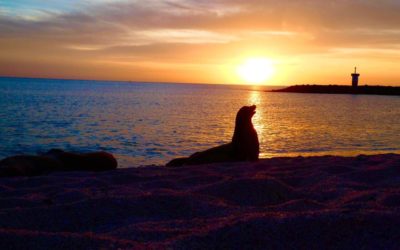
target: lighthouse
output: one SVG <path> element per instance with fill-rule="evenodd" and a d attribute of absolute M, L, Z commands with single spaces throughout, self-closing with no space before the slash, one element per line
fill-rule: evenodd
<path fill-rule="evenodd" d="M 351 74 L 352 78 L 352 86 L 353 88 L 357 88 L 358 86 L 358 80 L 360 75 L 361 74 L 357 73 L 357 67 L 355 67 L 355 69 L 354 73 Z"/>

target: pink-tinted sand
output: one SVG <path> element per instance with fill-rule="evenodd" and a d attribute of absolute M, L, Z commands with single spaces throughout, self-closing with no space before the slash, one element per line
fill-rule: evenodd
<path fill-rule="evenodd" d="M 77 172 L 59 173 L 38 177 L 0 178 L 0 249 L 229 249 L 400 249 L 400 155 L 388 154 L 383 155 L 350 157 L 304 157 L 267 159 L 254 163 L 219 164 L 169 169 L 161 167 L 132 168 L 100 173 Z"/>

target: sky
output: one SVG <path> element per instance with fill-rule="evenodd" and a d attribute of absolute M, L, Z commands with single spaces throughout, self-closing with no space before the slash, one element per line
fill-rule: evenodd
<path fill-rule="evenodd" d="M 248 0 L 244 1 L 234 0 L 133 0 L 129 1 L 113 0 L 0 0 L 0 76 L 10 76 L 133 81 L 243 84 L 247 81 L 238 73 L 238 68 L 250 59 L 268 60 L 268 76 L 261 84 L 272 85 L 283 85 L 312 83 L 327 84 L 350 84 L 350 74 L 358 67 L 361 84 L 400 85 L 400 0 Z"/>

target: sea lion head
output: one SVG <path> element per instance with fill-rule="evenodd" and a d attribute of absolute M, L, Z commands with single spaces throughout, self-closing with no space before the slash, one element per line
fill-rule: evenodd
<path fill-rule="evenodd" d="M 256 112 L 256 105 L 251 105 L 253 106 L 243 106 L 238 112 L 236 118 L 236 125 L 238 125 L 242 123 L 251 123 L 251 119 Z"/>

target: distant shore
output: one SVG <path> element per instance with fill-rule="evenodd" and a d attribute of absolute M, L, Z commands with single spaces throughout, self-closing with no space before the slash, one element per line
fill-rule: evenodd
<path fill-rule="evenodd" d="M 340 249 L 397 249 L 400 232 L 400 204 L 399 171 L 400 155 L 393 154 L 350 157 L 329 156 L 311 157 L 281 157 L 261 160 L 257 162 L 224 163 L 176 168 L 156 167 L 119 169 L 100 173 L 82 172 L 54 173 L 46 176 L 5 178 L 0 178 L 0 245 L 12 249 L 212 249 L 315 249 L 323 248 Z"/>
<path fill-rule="evenodd" d="M 369 86 L 367 85 L 355 87 L 342 85 L 295 85 L 285 88 L 276 90 L 266 91 L 269 92 L 277 92 L 300 93 L 307 93 L 330 94 L 352 94 L 373 95 L 400 95 L 400 87 L 384 86 Z"/>

